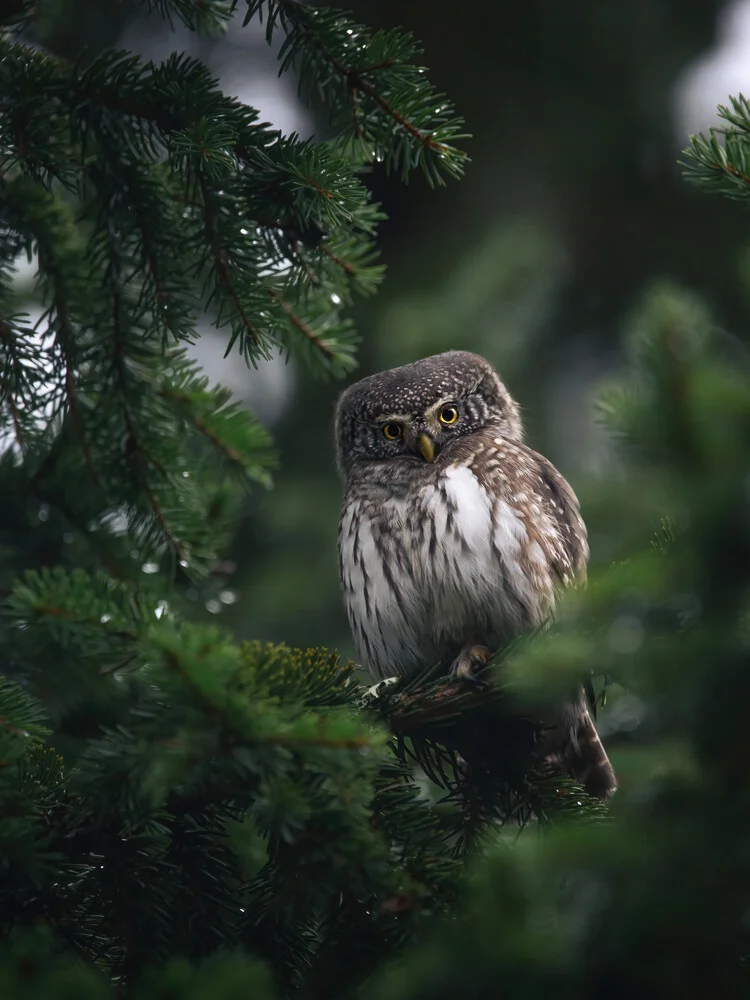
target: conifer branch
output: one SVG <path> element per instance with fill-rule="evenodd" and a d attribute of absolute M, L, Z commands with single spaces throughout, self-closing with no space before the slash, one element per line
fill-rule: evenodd
<path fill-rule="evenodd" d="M 128 402 L 130 388 L 121 325 L 121 294 L 119 288 L 112 288 L 113 339 L 114 363 L 120 391 L 121 405 L 127 434 L 125 450 L 129 462 L 134 469 L 150 507 L 159 525 L 165 540 L 179 561 L 185 559 L 182 545 L 174 536 L 149 480 L 145 467 L 152 465 L 164 479 L 168 477 L 163 466 L 143 444 Z"/>
<path fill-rule="evenodd" d="M 227 294 L 240 320 L 245 331 L 249 336 L 253 344 L 257 349 L 261 344 L 261 338 L 258 330 L 247 314 L 244 306 L 231 279 L 225 253 L 218 238 L 215 213 L 212 204 L 212 195 L 203 176 L 199 174 L 199 182 L 202 198 L 204 223 L 206 236 L 210 247 L 214 268 L 220 284 Z M 230 341 L 227 353 L 232 346 Z"/>
<path fill-rule="evenodd" d="M 357 275 L 357 270 L 353 265 L 336 254 L 324 243 L 321 243 L 321 251 L 334 263 L 343 270 L 348 276 L 353 277 Z"/>
<path fill-rule="evenodd" d="M 261 737 L 258 742 L 268 746 L 276 746 L 293 748 L 302 747 L 316 747 L 324 749 L 343 750 L 356 750 L 369 749 L 373 748 L 373 741 L 366 739 L 336 739 L 321 737 L 310 738 L 312 737 L 291 736 L 275 734 Z"/>
<path fill-rule="evenodd" d="M 87 627 L 101 631 L 114 638 L 135 642 L 140 638 L 136 632 L 124 629 L 119 625 L 112 625 L 109 621 L 104 622 L 100 619 L 82 615 L 71 609 L 41 601 L 32 605 L 35 612 L 46 617 L 64 620 L 72 624 Z"/>
<path fill-rule="evenodd" d="M 395 735 L 408 736 L 425 729 L 436 723 L 443 724 L 462 715 L 466 715 L 473 709 L 486 709 L 489 703 L 499 701 L 502 696 L 500 692 L 495 690 L 490 691 L 469 689 L 464 684 L 447 681 L 442 681 L 423 689 L 413 689 L 398 695 L 392 708 L 388 713 L 388 726 Z"/>
<path fill-rule="evenodd" d="M 171 21 L 171 16 L 176 15 L 189 30 L 205 35 L 219 34 L 225 30 L 227 24 L 231 19 L 232 4 L 230 0 L 139 0 L 147 5 L 149 11 L 154 11 L 163 17 Z"/>
<path fill-rule="evenodd" d="M 319 352 L 329 360 L 333 361 L 336 357 L 335 353 L 328 345 L 325 338 L 320 335 L 315 333 L 310 327 L 275 290 L 269 289 L 269 295 L 280 307 L 289 319 L 292 324 L 315 348 Z"/>
<path fill-rule="evenodd" d="M 15 435 L 19 449 L 22 454 L 25 450 L 26 445 L 25 440 L 25 436 L 21 428 L 19 413 L 13 394 L 9 392 L 6 397 L 12 420 Z"/>
<path fill-rule="evenodd" d="M 13 331 L 5 321 L 0 318 L 0 338 L 6 350 L 6 358 L 10 360 L 17 383 L 22 385 L 23 375 L 23 368 L 15 350 Z M 3 388 L 2 395 L 8 403 L 16 439 L 21 452 L 25 451 L 25 436 L 22 430 L 19 412 L 14 393 L 8 385 L 8 376 L 4 372 L 3 379 Z"/>
<path fill-rule="evenodd" d="M 80 440 L 85 463 L 95 486 L 101 485 L 78 396 L 76 369 L 76 333 L 71 313 L 73 309 L 69 298 L 78 293 L 79 276 L 75 271 L 77 256 L 77 234 L 64 208 L 58 199 L 35 181 L 20 177 L 11 182 L 2 181 L 2 198 L 8 213 L 9 222 L 23 234 L 28 246 L 35 246 L 50 305 L 38 322 L 48 321 L 60 349 L 63 361 L 63 387 L 68 409 Z"/>
<path fill-rule="evenodd" d="M 175 340 L 179 339 L 179 332 L 170 319 L 168 312 L 165 316 L 161 307 L 167 308 L 169 301 L 169 297 L 164 289 L 160 275 L 160 271 L 154 251 L 147 244 L 144 235 L 144 244 L 145 258 L 149 275 L 153 283 L 156 303 L 155 319 L 163 324 Z"/>
<path fill-rule="evenodd" d="M 177 391 L 172 387 L 164 386 L 159 391 L 164 398 L 180 405 L 193 427 L 210 442 L 212 446 L 230 462 L 244 471 L 244 464 L 242 455 L 213 431 L 196 411 L 190 398 L 187 394 Z"/>
<path fill-rule="evenodd" d="M 422 167 L 430 183 L 443 183 L 445 175 L 459 177 L 467 159 L 465 154 L 451 143 L 467 136 L 459 131 L 463 123 L 455 115 L 448 101 L 427 85 L 421 70 L 408 61 L 419 51 L 407 35 L 397 32 L 373 32 L 336 10 L 309 7 L 294 0 L 247 0 L 246 23 L 254 17 L 266 15 L 268 40 L 278 25 L 287 33 L 281 49 L 282 70 L 292 65 L 324 96 L 337 122 L 346 114 L 351 121 L 351 134 L 357 143 L 357 155 L 366 161 L 377 158 L 400 167 L 404 177 L 416 166 Z M 367 112 L 363 107 L 363 98 L 370 104 Z"/>
<path fill-rule="evenodd" d="M 360 91 L 369 97 L 379 105 L 386 115 L 418 141 L 421 145 L 442 155 L 448 154 L 451 150 L 444 144 L 436 141 L 431 134 L 418 128 L 395 108 L 369 83 L 364 78 L 361 72 L 347 66 L 321 47 L 322 52 L 336 71 L 346 82 L 349 88 L 354 91 Z"/>
<path fill-rule="evenodd" d="M 730 162 L 722 163 L 721 162 L 713 161 L 710 165 L 713 169 L 725 172 L 734 178 L 740 179 L 745 185 L 750 185 L 750 175 L 742 172 Z"/>
<path fill-rule="evenodd" d="M 709 185 L 730 198 L 744 198 L 746 189 L 750 184 L 750 101 L 742 95 L 730 97 L 728 106 L 720 105 L 718 111 L 726 126 L 710 129 L 708 137 L 702 134 L 691 136 L 689 146 L 684 152 L 686 157 L 685 166 L 687 176 L 696 183 Z"/>
<path fill-rule="evenodd" d="M 161 654 L 168 668 L 180 677 L 197 698 L 206 714 L 218 725 L 222 733 L 222 743 L 227 748 L 245 745 L 248 741 L 231 721 L 226 706 L 211 697 L 199 683 L 185 664 L 176 649 L 162 646 Z M 291 733 L 260 733 L 252 736 L 252 741 L 267 746 L 275 746 L 291 748 L 302 747 L 315 747 L 339 750 L 359 750 L 363 748 L 371 748 L 375 745 L 373 740 L 362 738 L 335 738 L 324 735 L 325 729 L 325 719 L 321 718 L 318 724 L 319 733 L 314 736 L 307 736 Z M 202 655 L 207 656 L 210 651 L 207 647 Z"/>
<path fill-rule="evenodd" d="M 68 306 L 63 289 L 57 277 L 55 264 L 50 250 L 37 240 L 40 271 L 51 276 L 52 292 L 51 312 L 56 318 L 57 322 L 51 323 L 64 360 L 64 382 L 65 394 L 70 415 L 79 437 L 85 464 L 96 487 L 101 488 L 101 481 L 96 467 L 85 424 L 79 403 L 76 382 L 74 346 L 75 342 L 75 333 L 70 319 Z"/>
<path fill-rule="evenodd" d="M 112 557 L 103 546 L 96 543 L 85 518 L 76 512 L 63 498 L 58 490 L 54 491 L 44 486 L 42 477 L 50 470 L 52 462 L 46 466 L 47 459 L 53 459 L 53 451 L 49 451 L 43 462 L 28 481 L 28 491 L 42 502 L 57 510 L 66 519 L 69 524 L 85 541 L 89 547 L 101 561 L 106 570 L 114 579 L 123 580 L 127 577 L 122 568 Z"/>

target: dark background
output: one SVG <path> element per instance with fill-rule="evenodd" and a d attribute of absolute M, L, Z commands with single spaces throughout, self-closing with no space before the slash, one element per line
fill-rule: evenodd
<path fill-rule="evenodd" d="M 472 159 L 465 180 L 434 192 L 418 176 L 406 187 L 376 168 L 368 180 L 389 216 L 379 235 L 388 275 L 379 296 L 358 303 L 355 312 L 362 339 L 360 375 L 456 346 L 477 351 L 494 361 L 524 409 L 531 444 L 558 464 L 580 495 L 591 535 L 593 564 L 603 565 L 617 557 L 624 535 L 648 530 L 650 513 L 619 507 L 608 485 L 620 472 L 610 443 L 593 416 L 599 383 L 622 364 L 621 337 L 629 317 L 647 291 L 662 282 L 676 283 L 703 295 L 719 325 L 742 337 L 747 323 L 748 220 L 729 203 L 694 190 L 682 178 L 678 160 L 689 130 L 711 126 L 710 107 L 743 89 L 744 65 L 750 66 L 750 3 L 713 0 L 593 0 L 447 3 L 434 0 L 358 0 L 347 5 L 359 20 L 376 27 L 404 26 L 422 40 L 431 81 L 454 100 L 474 137 L 465 144 Z M 340 384 L 316 382 L 277 363 L 257 374 L 242 371 L 235 358 L 221 367 L 225 335 L 208 329 L 198 352 L 210 371 L 229 383 L 273 429 L 282 461 L 273 493 L 252 495 L 229 556 L 237 566 L 220 598 L 200 610 L 245 637 L 351 649 L 338 594 L 335 541 L 340 493 L 332 447 L 332 416 Z M 108 45 L 133 47 L 155 60 L 184 47 L 207 62 L 230 93 L 238 94 L 281 127 L 319 133 L 324 127 L 297 105 L 293 80 L 276 82 L 274 59 L 257 30 L 233 28 L 226 39 L 198 42 L 125 4 L 53 2 L 36 36 L 52 50 L 70 57 Z"/>

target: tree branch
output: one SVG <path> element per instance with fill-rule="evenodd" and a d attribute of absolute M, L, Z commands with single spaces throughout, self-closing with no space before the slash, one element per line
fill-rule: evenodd
<path fill-rule="evenodd" d="M 224 252 L 218 241 L 215 225 L 215 216 L 211 205 L 210 194 L 204 180 L 201 176 L 199 180 L 203 203 L 204 229 L 210 245 L 215 270 L 221 284 L 226 290 L 240 318 L 245 329 L 256 346 L 260 346 L 260 336 L 258 330 L 246 314 L 242 303 L 231 280 Z"/>
<path fill-rule="evenodd" d="M 326 344 L 324 338 L 314 332 L 306 322 L 297 314 L 293 310 L 289 305 L 276 291 L 269 289 L 269 296 L 276 301 L 295 327 L 314 345 L 317 350 L 329 360 L 335 360 L 336 354 Z"/>
<path fill-rule="evenodd" d="M 195 411 L 192 401 L 188 395 L 170 387 L 163 387 L 159 389 L 159 394 L 164 398 L 180 405 L 187 411 L 187 418 L 200 433 L 206 437 L 215 448 L 223 454 L 228 460 L 244 469 L 244 465 L 241 454 L 220 438 L 219 438 Z"/>
<path fill-rule="evenodd" d="M 15 373 L 19 381 L 23 376 L 22 366 L 14 350 L 15 346 L 13 333 L 9 325 L 0 319 L 0 339 L 6 347 L 7 356 L 10 360 Z M 13 392 L 7 387 L 5 394 L 8 404 L 19 449 L 23 452 L 25 448 L 25 441 L 20 422 L 19 413 Z"/>
<path fill-rule="evenodd" d="M 143 444 L 132 416 L 127 396 L 129 380 L 125 358 L 120 321 L 120 289 L 113 289 L 112 299 L 113 309 L 113 339 L 115 368 L 120 386 L 122 405 L 127 434 L 126 448 L 142 487 L 167 543 L 179 559 L 183 559 L 184 555 L 180 542 L 174 537 L 146 474 L 140 464 L 139 455 L 147 463 L 152 465 L 166 479 L 166 472 Z"/>

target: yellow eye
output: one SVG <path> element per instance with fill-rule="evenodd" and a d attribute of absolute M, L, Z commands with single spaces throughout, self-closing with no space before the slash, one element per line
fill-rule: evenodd
<path fill-rule="evenodd" d="M 401 436 L 402 430 L 401 425 L 394 423 L 389 423 L 384 425 L 383 432 L 388 440 L 396 440 Z"/>
<path fill-rule="evenodd" d="M 458 420 L 459 412 L 455 406 L 446 406 L 441 411 L 439 415 L 439 419 L 441 423 L 449 425 L 454 423 Z"/>

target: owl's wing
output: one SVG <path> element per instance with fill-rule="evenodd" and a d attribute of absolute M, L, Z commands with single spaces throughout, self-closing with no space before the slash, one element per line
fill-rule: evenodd
<path fill-rule="evenodd" d="M 571 486 L 551 463 L 543 456 L 535 452 L 531 452 L 536 464 L 539 480 L 537 486 L 544 509 L 553 520 L 557 529 L 560 545 L 554 547 L 550 554 L 550 568 L 561 583 L 569 583 L 571 576 L 580 583 L 585 580 L 589 552 L 586 527 L 580 513 L 579 501 Z"/>

